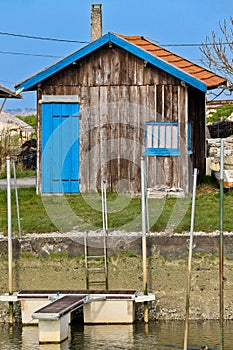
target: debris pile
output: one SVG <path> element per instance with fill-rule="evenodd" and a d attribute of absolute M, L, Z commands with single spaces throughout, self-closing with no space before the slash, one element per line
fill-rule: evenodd
<path fill-rule="evenodd" d="M 214 122 L 207 123 L 207 130 L 209 134 L 210 138 L 226 138 L 232 135 L 233 135 L 233 117 L 231 114 L 227 119 Z"/>
<path fill-rule="evenodd" d="M 20 158 L 22 161 L 22 162 L 26 169 L 36 170 L 37 156 L 37 140 L 35 139 L 30 139 L 22 144 L 21 149 Z"/>
<path fill-rule="evenodd" d="M 179 198 L 184 198 L 185 196 L 185 192 L 182 188 L 165 186 L 166 185 L 158 185 L 153 188 L 148 188 L 147 190 L 147 194 L 148 198 L 162 198 L 166 197 Z"/>

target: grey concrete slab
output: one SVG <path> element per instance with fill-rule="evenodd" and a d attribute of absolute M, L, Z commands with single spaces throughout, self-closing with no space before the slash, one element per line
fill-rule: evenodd
<path fill-rule="evenodd" d="M 19 178 L 16 180 L 17 184 L 17 188 L 24 188 L 35 187 L 36 185 L 36 177 L 27 177 L 25 178 Z M 0 179 L 0 189 L 6 189 L 7 187 L 7 179 Z M 14 190 L 14 179 L 11 179 L 11 185 Z"/>

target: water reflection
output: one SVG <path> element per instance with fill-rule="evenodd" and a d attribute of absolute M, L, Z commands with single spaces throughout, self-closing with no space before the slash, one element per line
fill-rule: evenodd
<path fill-rule="evenodd" d="M 64 341 L 60 344 L 39 344 L 38 333 L 38 327 L 34 326 L 27 326 L 22 328 L 22 350 L 26 349 L 41 350 L 68 350 L 70 349 L 69 345 L 69 341 L 68 339 Z M 70 339 L 70 334 L 69 337 Z"/>
<path fill-rule="evenodd" d="M 184 322 L 150 322 L 148 326 L 141 322 L 131 325 L 105 325 L 85 326 L 78 324 L 71 325 L 69 339 L 59 344 L 49 344 L 39 345 L 38 338 L 38 328 L 34 326 L 26 327 L 16 327 L 0 326 L 0 349 L 7 350 L 93 350 L 117 350 L 153 350 L 162 350 L 183 349 Z M 209 349 L 220 350 L 219 341 L 219 322 L 209 321 L 207 322 L 190 322 L 188 348 L 191 350 L 199 350 L 201 345 L 208 344 Z M 224 350 L 232 350 L 233 336 L 233 321 L 225 322 L 225 343 Z"/>
<path fill-rule="evenodd" d="M 66 340 L 60 344 L 44 344 L 39 346 L 39 350 L 67 350 L 71 349 L 69 347 L 69 342 L 70 341 Z"/>
<path fill-rule="evenodd" d="M 98 325 L 94 326 L 84 326 L 83 337 L 83 346 L 79 349 L 114 349 L 132 349 L 134 344 L 134 330 L 133 325 Z"/>

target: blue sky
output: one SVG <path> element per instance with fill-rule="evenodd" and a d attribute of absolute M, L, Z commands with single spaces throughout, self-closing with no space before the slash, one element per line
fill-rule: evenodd
<path fill-rule="evenodd" d="M 1 11 L 0 32 L 74 40 L 90 41 L 90 15 L 91 3 L 103 3 L 103 34 L 110 31 L 128 35 L 137 34 L 147 36 L 157 41 L 161 44 L 171 44 L 200 43 L 205 41 L 206 36 L 211 34 L 212 30 L 219 33 L 219 23 L 233 15 L 233 0 L 227 0 L 123 0 L 105 0 L 99 1 L 77 0 L 0 0 Z M 13 89 L 15 83 L 19 82 L 54 62 L 84 45 L 76 43 L 61 43 L 15 37 L 0 34 L 0 84 Z M 36 102 L 35 94 L 32 92 L 24 93 L 24 100 L 8 100 L 4 109 L 17 108 L 35 108 Z M 201 55 L 197 47 L 179 47 L 169 47 L 168 49 L 199 64 Z M 59 56 L 57 58 L 9 54 L 2 52 L 10 52 L 39 55 Z"/>

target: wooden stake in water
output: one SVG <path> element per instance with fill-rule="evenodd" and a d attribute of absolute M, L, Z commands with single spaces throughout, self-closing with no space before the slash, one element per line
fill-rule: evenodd
<path fill-rule="evenodd" d="M 145 161 L 144 157 L 141 157 L 141 202 L 142 222 L 142 250 L 143 270 L 143 285 L 144 295 L 148 295 L 147 276 L 147 257 L 146 236 L 146 208 L 145 187 Z M 148 310 L 148 302 L 144 302 L 144 323 L 148 323 L 149 319 Z"/>
<path fill-rule="evenodd" d="M 13 278 L 12 257 L 12 220 L 11 199 L 11 186 L 10 165 L 10 156 L 6 156 L 7 174 L 7 203 L 8 223 L 8 275 L 9 291 L 9 295 L 13 295 Z M 9 301 L 9 323 L 13 325 L 13 303 Z"/>
<path fill-rule="evenodd" d="M 223 273 L 224 267 L 224 256 L 223 258 L 224 250 L 223 238 L 224 220 L 224 141 L 225 140 L 221 139 L 220 160 L 220 229 L 219 250 L 219 270 L 220 298 L 219 302 L 220 308 L 220 313 L 219 317 L 220 325 L 220 349 L 223 350 L 224 348 L 224 271 Z"/>
<path fill-rule="evenodd" d="M 188 340 L 189 317 L 190 296 L 191 286 L 191 277 L 192 257 L 193 237 L 194 224 L 195 212 L 195 208 L 196 190 L 197 174 L 197 170 L 195 167 L 194 172 L 193 190 L 192 199 L 192 205 L 191 220 L 190 235 L 189 248 L 188 269 L 187 293 L 186 296 L 186 316 L 185 323 L 184 344 L 184 350 L 187 350 Z"/>

